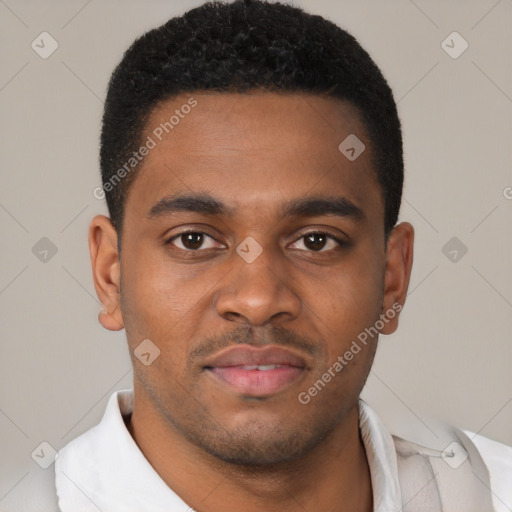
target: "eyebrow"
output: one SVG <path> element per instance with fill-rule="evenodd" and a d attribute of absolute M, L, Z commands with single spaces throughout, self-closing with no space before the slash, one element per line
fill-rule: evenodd
<path fill-rule="evenodd" d="M 331 215 L 351 219 L 357 222 L 361 222 L 365 220 L 366 216 L 361 208 L 356 205 L 345 197 L 325 197 L 309 197 L 293 200 L 285 204 L 283 211 L 283 216 L 312 217 L 326 215 Z"/>
<path fill-rule="evenodd" d="M 209 215 L 228 215 L 232 213 L 222 202 L 217 200 L 208 194 L 189 194 L 191 195 L 176 194 L 176 195 L 164 197 L 149 210 L 148 217 L 150 219 L 158 217 L 170 215 L 177 212 L 192 212 Z"/>
<path fill-rule="evenodd" d="M 309 197 L 292 200 L 284 204 L 281 210 L 282 217 L 311 217 L 327 215 L 331 215 L 343 218 L 348 218 L 358 222 L 363 222 L 366 218 L 364 211 L 345 197 L 320 197 Z M 227 216 L 233 216 L 234 210 L 228 207 L 221 201 L 206 193 L 199 194 L 177 194 L 165 197 L 155 204 L 150 210 L 147 216 L 150 219 L 171 215 L 177 212 L 192 212 L 206 215 Z"/>

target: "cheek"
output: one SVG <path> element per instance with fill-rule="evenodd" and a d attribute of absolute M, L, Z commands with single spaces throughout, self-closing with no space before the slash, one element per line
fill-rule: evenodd
<path fill-rule="evenodd" d="M 179 382 L 184 379 L 182 374 L 185 367 L 187 342 L 193 334 L 194 322 L 187 318 L 192 306 L 188 297 L 184 292 L 184 286 L 180 286 L 170 265 L 163 265 L 159 261 L 144 259 L 142 254 L 138 254 L 137 259 L 127 262 L 123 269 L 122 284 L 122 305 L 126 334 L 136 380 L 142 384 L 146 390 L 166 395 L 166 399 L 178 404 L 183 398 Z M 137 349 L 144 339 L 149 339 L 159 349 L 159 355 L 147 366 L 136 357 Z"/>
<path fill-rule="evenodd" d="M 327 345 L 330 359 L 334 360 L 348 350 L 352 343 L 356 339 L 377 321 L 381 312 L 383 295 L 384 272 L 382 260 L 374 256 L 377 252 L 361 250 L 353 253 L 344 265 L 331 272 L 321 288 L 317 288 L 310 301 L 316 314 L 321 320 L 324 326 L 324 338 L 328 341 Z M 369 352 L 368 357 L 372 357 Z"/>
<path fill-rule="evenodd" d="M 334 411 L 339 411 L 339 404 L 348 403 L 355 403 L 365 383 L 375 355 L 378 336 L 370 329 L 380 317 L 382 296 L 381 276 L 372 274 L 368 269 L 351 266 L 351 268 L 340 272 L 336 279 L 330 279 L 329 292 L 317 294 L 315 315 L 321 318 L 318 326 L 325 341 L 327 353 L 327 362 L 319 365 L 311 375 L 303 390 L 302 399 L 310 399 L 313 407 L 319 415 L 323 409 L 330 408 Z"/>
<path fill-rule="evenodd" d="M 146 258 L 144 253 L 138 253 L 137 258 L 123 263 L 122 284 L 124 306 L 129 312 L 129 317 L 146 330 L 152 331 L 155 336 L 163 330 L 169 330 L 174 326 L 178 329 L 187 324 L 183 320 L 188 316 L 192 315 L 199 306 L 207 288 L 207 282 L 183 278 L 183 270 L 178 268 L 155 251 L 149 252 Z"/>
<path fill-rule="evenodd" d="M 192 266 L 183 266 L 177 267 L 161 256 L 153 254 L 144 259 L 144 252 L 138 251 L 137 259 L 133 258 L 124 265 L 122 276 L 122 308 L 125 321 L 126 334 L 134 365 L 138 367 L 138 374 L 146 374 L 145 381 L 151 381 L 156 385 L 156 376 L 166 382 L 172 382 L 176 379 L 184 379 L 187 365 L 187 349 L 192 341 L 198 334 L 198 329 L 205 317 L 210 319 L 211 311 L 211 294 L 207 293 L 220 279 L 217 273 L 205 273 L 199 278 L 191 276 Z M 134 349 L 146 338 L 154 342 L 160 351 L 159 357 L 148 367 L 141 365 L 133 356 Z"/>

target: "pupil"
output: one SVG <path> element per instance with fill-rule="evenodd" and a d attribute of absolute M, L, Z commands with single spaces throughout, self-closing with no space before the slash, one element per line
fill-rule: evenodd
<path fill-rule="evenodd" d="M 190 249 L 196 249 L 200 248 L 203 242 L 203 235 L 199 233 L 187 233 L 183 235 L 182 236 L 182 241 L 184 246 Z"/>
<path fill-rule="evenodd" d="M 325 245 L 326 241 L 326 239 L 325 235 L 321 234 L 310 234 L 305 237 L 305 244 L 308 249 L 314 250 L 318 250 L 322 249 Z"/>

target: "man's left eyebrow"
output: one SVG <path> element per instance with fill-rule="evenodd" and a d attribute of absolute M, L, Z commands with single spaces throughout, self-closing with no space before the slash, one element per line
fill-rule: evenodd
<path fill-rule="evenodd" d="M 366 220 L 366 216 L 361 208 L 357 206 L 351 201 L 344 197 L 310 197 L 290 201 L 284 205 L 283 212 L 283 216 L 311 217 L 327 215 L 332 215 L 344 218 L 349 218 L 359 223 Z"/>

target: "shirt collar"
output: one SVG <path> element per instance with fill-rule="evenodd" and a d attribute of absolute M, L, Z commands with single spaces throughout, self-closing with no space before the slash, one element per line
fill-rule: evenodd
<path fill-rule="evenodd" d="M 186 512 L 191 509 L 166 485 L 141 452 L 127 429 L 122 416 L 130 413 L 133 408 L 133 395 L 131 390 L 124 390 L 114 393 L 110 398 L 104 416 L 99 424 L 64 447 L 59 453 L 55 464 L 57 493 L 59 497 L 59 505 L 62 512 L 96 512 L 100 511 L 137 512 L 148 510 L 155 512 Z M 126 492 L 130 489 L 137 489 L 137 492 Z"/>
<path fill-rule="evenodd" d="M 403 510 L 397 463 L 397 457 L 393 439 L 382 421 L 371 407 L 362 400 L 359 400 L 359 426 L 370 469 L 373 493 L 374 512 L 397 512 Z"/>
<path fill-rule="evenodd" d="M 186 512 L 191 509 L 163 481 L 144 456 L 126 428 L 123 417 L 131 413 L 133 406 L 133 393 L 130 389 L 115 392 L 110 398 L 103 419 L 98 425 L 66 445 L 59 453 L 56 462 L 56 484 L 61 512 L 96 512 L 100 510 L 115 510 L 119 512 L 134 512 L 151 508 L 152 512 Z M 370 469 L 373 490 L 374 512 L 398 512 L 402 508 L 395 448 L 392 437 L 374 411 L 360 399 L 359 406 L 359 425 Z M 137 489 L 137 493 L 127 493 L 126 489 Z"/>

